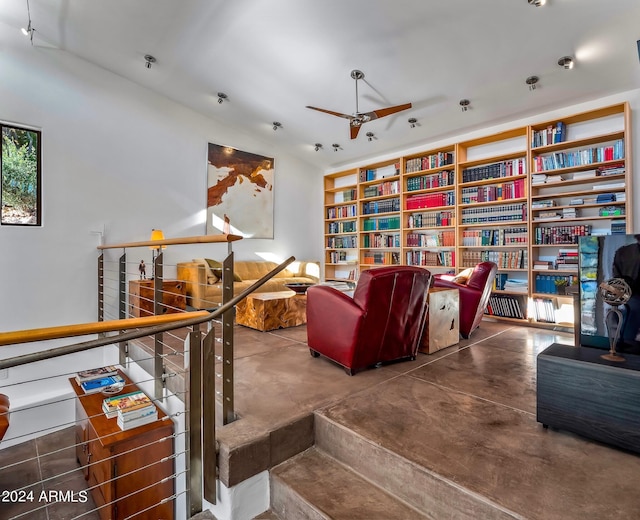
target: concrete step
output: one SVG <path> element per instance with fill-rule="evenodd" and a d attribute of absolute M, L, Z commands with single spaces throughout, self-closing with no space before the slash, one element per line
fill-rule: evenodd
<path fill-rule="evenodd" d="M 455 520 L 503 520 L 521 517 L 480 495 L 471 491 L 400 454 L 386 448 L 378 442 L 353 431 L 346 425 L 333 420 L 320 411 L 315 414 L 315 448 L 342 464 L 416 510 L 423 512 L 429 518 Z M 403 428 L 402 424 L 396 424 L 400 435 Z"/>
<path fill-rule="evenodd" d="M 436 518 L 421 513 L 349 469 L 332 458 L 315 448 L 311 448 L 278 466 L 271 471 L 271 513 L 281 520 L 427 520 Z"/>

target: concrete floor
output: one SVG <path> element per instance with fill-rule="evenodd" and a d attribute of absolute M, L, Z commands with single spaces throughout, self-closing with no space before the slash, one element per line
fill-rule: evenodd
<path fill-rule="evenodd" d="M 323 358 L 311 358 L 306 343 L 306 326 L 264 333 L 236 325 L 235 378 L 235 406 L 240 419 L 219 429 L 221 480 L 231 486 L 250 476 L 279 464 L 314 443 L 314 412 L 378 446 L 397 453 L 411 464 L 422 467 L 514 514 L 513 518 L 547 519 L 640 519 L 640 493 L 636 492 L 640 473 L 640 457 L 561 431 L 545 430 L 536 420 L 536 355 L 553 342 L 573 344 L 572 334 L 485 321 L 470 339 L 431 355 L 419 354 L 417 359 L 367 370 L 349 378 L 342 368 Z M 45 473 L 45 466 L 5 469 L 20 446 L 1 451 L 0 487 L 15 483 L 15 479 Z M 51 510 L 23 518 L 66 518 L 65 514 Z M 67 463 L 75 462 L 72 452 L 60 452 Z M 11 517 L 5 505 L 0 503 L 0 518 Z M 36 444 L 53 451 L 51 442 L 43 441 Z"/>

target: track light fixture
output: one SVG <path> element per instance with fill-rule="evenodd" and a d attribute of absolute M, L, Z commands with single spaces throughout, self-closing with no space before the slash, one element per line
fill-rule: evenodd
<path fill-rule="evenodd" d="M 280 128 L 282 128 L 282 124 L 280 122 L 276 121 L 275 121 L 272 123 L 273 127 L 272 127 L 274 131 L 276 131 Z"/>
<path fill-rule="evenodd" d="M 31 44 L 33 45 L 33 37 L 35 30 L 34 26 L 33 28 L 30 12 L 30 9 L 29 0 L 27 0 L 28 24 L 27 28 L 22 27 L 21 30 L 22 34 L 29 37 L 30 39 Z"/>
<path fill-rule="evenodd" d="M 464 112 L 468 110 L 470 106 L 470 101 L 467 99 L 463 99 L 459 101 L 459 104 L 461 107 L 462 112 Z"/>
<path fill-rule="evenodd" d="M 224 93 L 220 92 L 217 93 L 218 99 L 218 103 L 221 104 L 226 100 L 227 100 L 228 96 Z"/>
<path fill-rule="evenodd" d="M 526 84 L 529 86 L 529 90 L 532 91 L 536 89 L 536 85 L 540 79 L 536 76 L 531 76 L 526 79 Z"/>
<path fill-rule="evenodd" d="M 340 149 L 341 149 L 340 145 L 336 143 L 332 144 L 332 146 L 334 150 L 334 152 L 336 152 Z"/>
<path fill-rule="evenodd" d="M 315 142 L 314 149 L 316 152 L 322 149 L 323 147 L 324 146 L 320 143 L 316 143 Z"/>
<path fill-rule="evenodd" d="M 368 132 L 367 131 L 366 136 L 368 139 L 368 141 L 373 141 L 375 138 L 375 136 L 373 132 Z"/>
<path fill-rule="evenodd" d="M 536 7 L 540 7 L 545 5 L 546 4 L 546 0 L 527 0 L 530 6 L 531 5 L 532 5 Z"/>
<path fill-rule="evenodd" d="M 415 128 L 417 125 L 417 119 L 415 118 L 409 118 L 408 121 L 409 125 L 410 123 L 410 128 Z"/>
<path fill-rule="evenodd" d="M 574 66 L 574 62 L 571 56 L 564 56 L 558 60 L 558 65 L 562 67 L 566 70 L 571 70 Z"/>
<path fill-rule="evenodd" d="M 148 54 L 144 56 L 145 63 L 145 67 L 148 69 L 150 69 L 153 63 L 154 64 L 156 62 L 156 58 L 153 56 Z"/>

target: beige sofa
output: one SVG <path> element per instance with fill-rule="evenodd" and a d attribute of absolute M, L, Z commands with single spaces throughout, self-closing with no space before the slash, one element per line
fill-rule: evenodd
<path fill-rule="evenodd" d="M 222 301 L 222 283 L 218 276 L 220 272 L 210 267 L 204 259 L 195 259 L 190 262 L 181 262 L 177 264 L 177 279 L 185 281 L 187 298 L 187 304 L 197 309 L 208 309 L 219 307 Z M 282 271 L 259 288 L 256 292 L 272 292 L 289 290 L 285 287 L 285 283 L 319 283 L 319 262 L 311 262 L 301 261 L 290 264 L 289 268 Z M 236 277 L 234 284 L 234 294 L 238 294 L 278 266 L 276 263 L 265 261 L 234 261 L 234 273 Z"/>

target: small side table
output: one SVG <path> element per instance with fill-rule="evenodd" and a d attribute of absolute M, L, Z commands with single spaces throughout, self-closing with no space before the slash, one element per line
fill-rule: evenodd
<path fill-rule="evenodd" d="M 129 313 L 130 317 L 145 317 L 154 315 L 154 280 L 131 280 L 129 283 Z M 186 284 L 180 280 L 163 280 L 162 285 L 162 303 L 161 314 L 176 313 L 186 310 Z"/>
<path fill-rule="evenodd" d="M 429 291 L 428 296 L 428 313 L 422 340 L 419 350 L 424 353 L 430 354 L 447 347 L 457 344 L 459 341 L 459 293 L 458 289 L 441 288 L 432 287 Z"/>
<path fill-rule="evenodd" d="M 236 305 L 236 323 L 261 331 L 266 331 L 297 326 L 306 323 L 306 308 L 307 298 L 306 294 L 296 294 L 290 291 L 255 293 L 248 296 Z"/>

